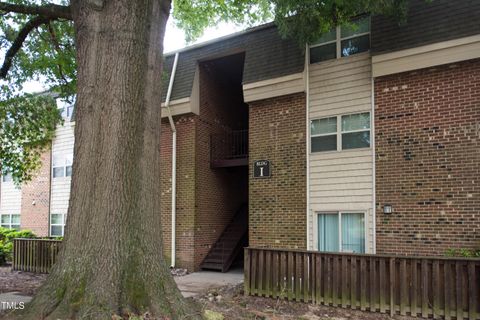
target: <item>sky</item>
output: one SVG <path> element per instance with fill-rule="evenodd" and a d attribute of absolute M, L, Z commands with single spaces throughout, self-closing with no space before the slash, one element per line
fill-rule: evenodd
<path fill-rule="evenodd" d="M 168 20 L 167 27 L 164 42 L 164 52 L 166 53 L 177 50 L 183 48 L 187 45 L 185 41 L 185 36 L 183 31 L 175 27 L 171 19 Z M 240 31 L 247 27 L 241 26 L 237 26 L 233 24 L 229 23 L 221 23 L 216 26 L 206 29 L 203 36 L 196 40 L 193 44 L 200 43 Z M 45 89 L 40 82 L 36 82 L 32 81 L 24 84 L 24 91 L 30 93 L 44 91 Z"/>

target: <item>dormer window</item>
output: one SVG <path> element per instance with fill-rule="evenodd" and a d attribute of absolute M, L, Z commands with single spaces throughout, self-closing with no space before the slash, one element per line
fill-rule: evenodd
<path fill-rule="evenodd" d="M 310 45 L 310 63 L 316 63 L 327 60 L 350 56 L 356 54 L 370 50 L 370 17 L 368 16 L 354 20 L 351 25 L 347 26 L 337 27 L 322 35 L 314 44 Z"/>

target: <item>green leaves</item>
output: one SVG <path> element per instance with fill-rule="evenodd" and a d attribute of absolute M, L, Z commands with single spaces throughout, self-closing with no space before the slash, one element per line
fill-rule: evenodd
<path fill-rule="evenodd" d="M 243 24 L 250 25 L 257 24 L 265 21 L 272 17 L 273 9 L 269 0 L 211 0 L 207 1 L 197 0 L 173 0 L 173 10 L 172 14 L 176 25 L 186 33 L 187 42 L 191 42 L 200 36 L 207 27 L 216 25 L 221 22 L 232 22 L 236 24 Z"/>
<path fill-rule="evenodd" d="M 56 126 L 62 122 L 60 112 L 57 108 L 55 100 L 49 95 L 26 95 L 24 96 L 0 102 L 0 166 L 2 175 L 9 173 L 11 174 L 15 183 L 20 184 L 21 182 L 30 180 L 35 172 L 41 165 L 40 156 L 49 146 L 54 135 Z"/>
<path fill-rule="evenodd" d="M 325 0 L 321 1 L 315 0 L 305 0 L 301 1 L 289 0 L 273 0 L 271 1 L 275 8 L 275 20 L 283 37 L 293 37 L 303 47 L 307 43 L 311 43 L 333 28 L 338 25 L 349 25 L 352 18 L 364 14 L 384 14 L 397 17 L 399 21 L 405 18 L 407 8 L 408 0 Z"/>
<path fill-rule="evenodd" d="M 41 81 L 44 87 L 48 89 L 55 87 L 60 96 L 67 97 L 75 94 L 76 76 L 75 52 L 73 22 L 59 19 L 35 28 L 28 36 L 23 44 L 21 49 L 14 58 L 12 67 L 9 71 L 5 80 L 0 80 L 0 100 L 6 100 L 15 96 L 23 89 L 23 85 L 29 81 Z M 0 62 L 3 63 L 5 53 L 12 45 L 22 28 L 35 16 L 22 14 L 0 12 Z M 9 0 L 8 3 L 21 4 L 44 4 L 48 1 Z M 68 1 L 59 1 L 64 4 Z"/>

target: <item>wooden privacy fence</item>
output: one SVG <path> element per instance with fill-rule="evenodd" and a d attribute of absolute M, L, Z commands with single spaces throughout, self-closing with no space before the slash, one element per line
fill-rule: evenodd
<path fill-rule="evenodd" d="M 384 313 L 450 319 L 480 319 L 480 259 L 448 258 L 433 258 L 315 252 L 311 251 L 245 248 L 245 294 L 292 300 Z"/>
<path fill-rule="evenodd" d="M 44 239 L 30 239 L 18 238 L 13 240 L 13 254 L 12 269 L 18 271 L 23 271 L 41 273 L 48 273 L 55 262 L 62 243 L 62 240 Z"/>

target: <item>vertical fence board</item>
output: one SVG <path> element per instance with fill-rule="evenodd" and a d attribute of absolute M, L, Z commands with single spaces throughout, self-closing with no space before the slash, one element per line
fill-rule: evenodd
<path fill-rule="evenodd" d="M 469 286 L 468 290 L 469 298 L 469 319 L 476 319 L 478 316 L 477 310 L 478 310 L 479 297 L 478 294 L 479 288 L 475 286 L 480 282 L 480 279 L 477 279 L 475 272 L 476 267 L 474 262 L 469 262 L 468 265 L 468 280 Z"/>
<path fill-rule="evenodd" d="M 295 255 L 295 263 L 296 267 L 295 269 L 296 271 L 294 276 L 295 278 L 295 297 L 298 301 L 302 301 L 303 299 L 303 295 L 302 284 L 303 276 L 302 271 L 303 273 L 302 262 L 302 256 L 298 251 Z"/>
<path fill-rule="evenodd" d="M 433 313 L 433 317 L 434 319 L 438 319 L 440 315 L 440 296 L 439 298 L 440 290 L 440 270 L 439 261 L 437 260 L 433 261 L 432 268 L 432 281 L 433 307 L 432 309 Z"/>
<path fill-rule="evenodd" d="M 278 298 L 278 294 L 279 288 L 278 290 L 279 280 L 279 269 L 280 267 L 278 257 L 278 251 L 274 251 L 270 254 L 272 254 L 272 270 L 271 268 L 272 276 L 272 297 L 277 298 Z"/>
<path fill-rule="evenodd" d="M 386 264 L 384 259 L 380 259 L 379 265 L 380 285 L 380 312 L 385 314 L 386 310 L 386 295 L 387 297 L 386 288 L 386 283 L 387 285 L 386 278 Z"/>
<path fill-rule="evenodd" d="M 332 302 L 334 306 L 338 306 L 340 304 L 338 299 L 339 291 L 339 271 L 338 273 L 339 267 L 339 262 L 338 257 L 334 255 L 333 257 L 332 255 L 333 260 L 332 269 Z"/>
<path fill-rule="evenodd" d="M 346 256 L 342 256 L 341 259 L 341 288 L 342 286 L 341 293 L 341 303 L 343 308 L 346 308 L 349 303 L 348 302 L 349 295 L 347 283 L 348 273 L 347 267 L 348 257 Z"/>
<path fill-rule="evenodd" d="M 371 312 L 375 312 L 377 308 L 376 309 L 377 297 L 376 291 L 377 285 L 377 280 L 376 282 L 377 277 L 376 266 L 376 262 L 375 258 L 371 257 L 370 256 L 369 264 L 370 284 L 370 310 Z"/>
<path fill-rule="evenodd" d="M 350 295 L 351 305 L 352 310 L 357 308 L 357 257 L 351 257 L 350 264 L 351 264 L 350 273 L 351 291 Z"/>
<path fill-rule="evenodd" d="M 408 302 L 408 289 L 407 284 L 408 286 L 407 277 L 407 261 L 403 258 L 400 262 L 400 314 L 402 315 L 406 315 L 407 310 L 406 309 Z"/>
<path fill-rule="evenodd" d="M 292 252 L 288 252 L 288 274 L 287 278 L 288 288 L 288 300 L 293 300 L 294 296 L 293 294 L 294 292 L 294 281 L 293 283 L 294 277 L 294 272 L 295 274 L 294 267 L 294 253 Z"/>
<path fill-rule="evenodd" d="M 264 275 L 265 271 L 264 264 L 264 259 L 265 251 L 263 250 L 258 250 L 258 268 L 257 272 L 258 280 L 257 278 L 258 284 L 257 291 L 260 296 L 264 295 Z"/>
<path fill-rule="evenodd" d="M 308 273 L 312 270 L 309 267 L 309 257 L 307 253 L 303 253 L 303 276 L 302 280 L 303 292 L 303 300 L 304 302 L 308 302 L 310 301 L 309 280 L 311 275 Z"/>
<path fill-rule="evenodd" d="M 326 256 L 325 259 L 325 271 L 326 275 L 324 278 L 325 293 L 325 297 L 324 300 L 326 304 L 331 304 L 332 302 L 332 280 L 331 267 L 332 263 L 331 258 L 330 256 Z"/>
<path fill-rule="evenodd" d="M 360 279 L 360 290 L 361 288 L 360 297 L 360 302 L 361 310 L 364 311 L 366 310 L 367 289 L 367 281 L 368 277 L 367 273 L 366 258 L 361 256 L 360 261 L 360 268 L 361 272 Z"/>
<path fill-rule="evenodd" d="M 257 275 L 258 255 L 258 250 L 253 249 L 251 252 L 252 256 L 252 261 L 251 280 L 252 288 L 251 292 L 254 294 L 258 294 L 258 286 Z"/>
<path fill-rule="evenodd" d="M 271 255 L 271 251 L 266 251 L 265 254 L 265 269 L 266 267 L 265 274 L 265 296 L 270 297 L 272 294 L 272 272 Z"/>
<path fill-rule="evenodd" d="M 463 299 L 462 295 L 463 291 L 463 276 L 462 267 L 461 263 L 457 261 L 455 264 L 456 274 L 456 315 L 457 319 L 463 319 Z"/>
<path fill-rule="evenodd" d="M 313 254 L 309 255 L 310 261 L 310 275 L 309 279 L 310 293 L 310 298 L 311 303 L 315 304 L 316 302 L 316 282 L 315 280 L 317 277 L 316 263 L 316 259 L 317 255 Z"/>
<path fill-rule="evenodd" d="M 395 312 L 395 295 L 394 297 L 395 291 L 394 292 L 395 286 L 395 279 L 396 271 L 395 266 L 396 268 L 396 262 L 395 258 L 391 257 L 389 262 L 390 262 L 389 266 L 390 274 L 389 288 L 390 304 L 390 308 L 389 306 L 390 312 L 390 316 L 394 317 L 393 316 Z"/>
<path fill-rule="evenodd" d="M 251 258 L 250 249 L 245 247 L 244 252 L 244 291 L 246 295 L 250 295 L 250 289 L 252 286 L 250 282 L 250 272 L 251 268 L 250 263 L 250 256 Z"/>
<path fill-rule="evenodd" d="M 452 295 L 453 287 L 451 284 L 451 265 L 449 262 L 445 262 L 444 265 L 444 316 L 446 320 L 450 320 L 451 318 L 451 313 L 450 308 L 453 297 Z"/>
<path fill-rule="evenodd" d="M 411 265 L 411 274 L 410 295 L 410 310 L 411 316 L 416 317 L 418 312 L 418 304 L 417 300 L 418 292 L 418 287 L 417 282 L 418 284 L 417 270 L 418 266 L 417 261 L 415 258 L 410 261 Z"/>
<path fill-rule="evenodd" d="M 280 291 L 279 295 L 281 298 L 285 298 L 287 296 L 286 293 L 288 289 L 288 276 L 287 259 L 287 255 L 285 252 L 281 252 L 280 257 L 280 285 Z"/>
<path fill-rule="evenodd" d="M 429 304 L 428 297 L 428 265 L 426 260 L 422 260 L 421 263 L 421 309 L 422 317 L 426 318 L 427 316 L 428 318 L 428 308 Z"/>
<path fill-rule="evenodd" d="M 315 280 L 316 284 L 315 289 L 316 287 L 316 295 L 315 293 L 316 298 L 315 299 L 317 304 L 323 303 L 324 301 L 324 295 L 322 291 L 322 285 L 324 277 L 324 272 L 323 274 L 322 266 L 323 256 L 317 255 L 315 255 L 316 271 L 317 276 Z"/>

